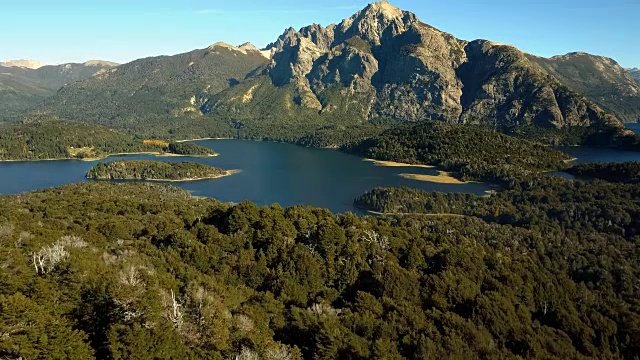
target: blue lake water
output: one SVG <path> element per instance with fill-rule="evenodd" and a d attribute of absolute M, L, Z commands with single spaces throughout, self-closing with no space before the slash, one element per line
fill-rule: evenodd
<path fill-rule="evenodd" d="M 301 204 L 326 208 L 334 212 L 356 211 L 352 204 L 354 198 L 373 188 L 383 186 L 403 186 L 432 191 L 451 192 L 464 192 L 482 194 L 491 187 L 485 184 L 443 184 L 406 179 L 398 175 L 402 173 L 437 174 L 435 170 L 419 168 L 381 167 L 355 156 L 334 150 L 306 148 L 283 143 L 235 140 L 203 140 L 196 143 L 216 150 L 221 156 L 206 158 L 172 157 L 158 157 L 143 155 L 111 157 L 102 161 L 113 161 L 123 159 L 151 159 L 169 162 L 194 161 L 228 170 L 237 169 L 240 173 L 225 178 L 172 184 L 190 191 L 197 196 L 213 197 L 225 202 L 238 202 L 249 200 L 261 205 L 276 203 L 286 206 Z M 65 185 L 71 183 L 87 181 L 84 177 L 87 171 L 97 163 L 72 160 L 65 161 L 12 162 L 0 163 L 0 194 L 12 194 Z"/>

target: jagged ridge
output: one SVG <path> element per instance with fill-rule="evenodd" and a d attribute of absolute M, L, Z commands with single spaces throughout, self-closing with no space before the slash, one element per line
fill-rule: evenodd
<path fill-rule="evenodd" d="M 407 121 L 438 120 L 453 122 L 490 124 L 499 127 L 534 125 L 555 127 L 600 125 L 605 124 L 620 126 L 620 122 L 613 115 L 608 115 L 598 106 L 572 90 L 551 74 L 545 72 L 524 53 L 513 47 L 480 40 L 469 43 L 422 23 L 414 14 L 399 9 L 384 1 L 372 4 L 339 24 L 325 27 L 315 24 L 296 31 L 290 28 L 265 50 L 273 53 L 271 64 L 260 74 L 269 78 L 272 86 L 286 90 L 281 93 L 292 98 L 281 101 L 290 105 L 284 110 L 309 109 L 328 116 L 347 113 L 363 121 L 385 118 Z M 261 102 L 255 95 L 249 102 L 238 93 L 236 88 L 211 99 L 205 106 L 206 111 L 241 116 L 246 108 L 256 108 L 251 102 Z"/>

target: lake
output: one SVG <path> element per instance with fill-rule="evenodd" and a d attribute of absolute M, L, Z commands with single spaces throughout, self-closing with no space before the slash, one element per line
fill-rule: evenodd
<path fill-rule="evenodd" d="M 181 188 L 191 191 L 194 195 L 212 197 L 224 202 L 238 202 L 249 200 L 261 205 L 277 203 L 285 207 L 300 204 L 326 208 L 335 213 L 356 211 L 352 203 L 354 198 L 373 188 L 383 186 L 403 186 L 431 191 L 452 192 L 463 192 L 482 194 L 493 187 L 486 184 L 473 183 L 460 185 L 425 182 L 402 178 L 399 174 L 408 173 L 436 175 L 437 171 L 431 169 L 384 167 L 377 166 L 358 157 L 335 150 L 306 148 L 284 143 L 236 140 L 205 140 L 195 142 L 215 150 L 221 156 L 206 158 L 172 157 L 156 157 L 149 155 L 121 156 L 111 157 L 102 161 L 112 161 L 124 159 L 151 159 L 169 162 L 192 161 L 214 166 L 227 170 L 238 169 L 240 173 L 225 178 L 173 184 Z M 84 174 L 97 163 L 74 160 L 18 162 L 0 163 L 0 194 L 14 194 L 85 181 Z"/>
<path fill-rule="evenodd" d="M 626 151 L 622 151 L 611 149 L 580 147 L 558 147 L 557 149 L 570 155 L 578 159 L 573 163 L 577 164 L 594 162 L 592 163 L 617 162 L 640 161 L 640 152 Z M 640 133 L 640 124 L 634 123 L 636 124 L 626 124 L 627 128 L 637 133 Z"/>
<path fill-rule="evenodd" d="M 194 161 L 228 170 L 242 170 L 237 174 L 225 178 L 172 184 L 190 191 L 197 196 L 213 197 L 224 202 L 239 202 L 247 200 L 263 205 L 278 203 L 284 207 L 301 204 L 325 208 L 337 213 L 350 211 L 357 212 L 352 203 L 354 198 L 373 188 L 385 186 L 414 188 L 431 191 L 483 194 L 494 187 L 484 184 L 475 183 L 465 184 L 444 184 L 406 179 L 398 175 L 404 173 L 436 175 L 436 170 L 411 167 L 379 167 L 356 156 L 335 150 L 306 148 L 284 143 L 237 140 L 203 140 L 195 142 L 219 152 L 221 156 L 206 158 L 174 157 L 156 157 L 149 155 L 119 156 L 107 158 L 104 162 L 125 159 L 150 159 L 168 162 Z M 14 162 L 0 163 L 0 194 L 14 194 L 85 181 L 84 174 L 99 161 L 89 162 L 74 160 Z M 575 163 L 640 161 L 640 152 L 635 152 L 577 147 L 563 147 L 559 149 L 579 159 Z M 640 132 L 640 124 L 633 124 L 628 127 Z M 574 178 L 564 173 L 554 173 L 562 176 Z"/>

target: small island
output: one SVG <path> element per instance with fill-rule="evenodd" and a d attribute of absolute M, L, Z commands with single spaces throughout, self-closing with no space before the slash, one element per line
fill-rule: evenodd
<path fill-rule="evenodd" d="M 198 163 L 190 162 L 181 162 L 177 163 L 148 160 L 122 160 L 105 163 L 99 163 L 87 172 L 86 178 L 98 180 L 135 180 L 158 181 L 190 181 L 219 178 L 231 175 L 238 172 L 233 170 L 227 171 L 214 167 Z"/>

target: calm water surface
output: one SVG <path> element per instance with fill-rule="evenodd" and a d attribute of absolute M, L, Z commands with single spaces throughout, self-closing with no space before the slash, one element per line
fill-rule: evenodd
<path fill-rule="evenodd" d="M 181 188 L 192 191 L 194 195 L 213 197 L 225 202 L 238 202 L 249 200 L 262 205 L 277 203 L 286 206 L 301 204 L 327 208 L 334 212 L 355 211 L 352 204 L 354 198 L 371 189 L 381 186 L 403 186 L 432 191 L 453 192 L 464 192 L 482 194 L 491 187 L 485 184 L 468 184 L 460 185 L 423 182 L 400 177 L 399 173 L 437 174 L 434 169 L 379 167 L 358 157 L 333 150 L 305 148 L 289 144 L 238 140 L 204 140 L 196 143 L 211 148 L 220 153 L 219 157 L 203 158 L 171 157 L 156 157 L 145 155 L 111 157 L 104 161 L 112 161 L 124 159 L 151 159 L 169 162 L 194 161 L 228 170 L 235 169 L 242 170 L 239 174 L 219 179 L 173 184 Z M 0 194 L 13 194 L 84 181 L 84 174 L 98 162 L 59 161 L 0 163 Z"/>
<path fill-rule="evenodd" d="M 225 202 L 238 202 L 249 200 L 261 205 L 276 203 L 286 206 L 301 204 L 326 208 L 334 212 L 356 211 L 352 204 L 354 198 L 371 189 L 382 186 L 405 186 L 429 191 L 482 193 L 492 188 L 486 184 L 467 184 L 461 185 L 424 182 L 399 177 L 400 173 L 436 174 L 436 170 L 417 168 L 379 167 L 358 157 L 334 150 L 305 148 L 289 144 L 238 140 L 203 140 L 196 143 L 218 151 L 221 156 L 208 158 L 168 157 L 158 157 L 143 155 L 111 157 L 103 162 L 124 159 L 151 159 L 169 162 L 194 161 L 228 170 L 237 169 L 240 173 L 225 178 L 172 184 L 190 191 L 195 195 L 213 197 Z M 79 182 L 87 181 L 83 175 L 98 162 L 64 161 L 17 162 L 0 163 L 0 194 L 14 194 Z M 579 159 L 575 163 L 640 161 L 640 152 L 634 152 L 576 147 L 564 147 L 559 149 Z M 640 132 L 640 124 L 631 124 L 629 128 Z"/>
<path fill-rule="evenodd" d="M 640 152 L 623 151 L 608 149 L 581 147 L 558 147 L 559 150 L 577 158 L 574 163 L 578 164 L 583 163 L 623 162 L 632 161 L 640 161 Z M 639 133 L 640 133 L 640 124 L 626 124 L 627 128 Z"/>

